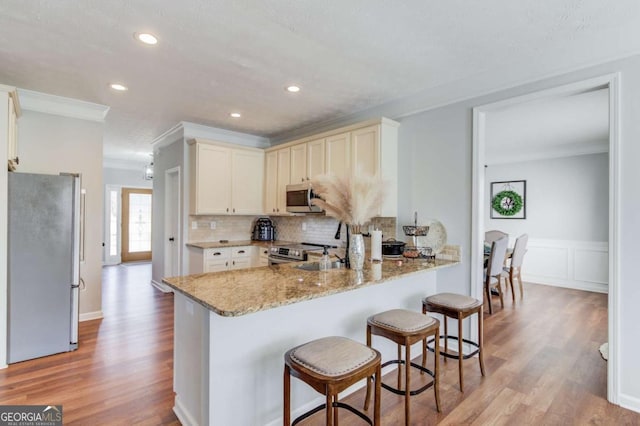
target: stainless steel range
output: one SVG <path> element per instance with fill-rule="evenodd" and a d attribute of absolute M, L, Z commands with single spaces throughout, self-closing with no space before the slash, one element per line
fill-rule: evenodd
<path fill-rule="evenodd" d="M 318 251 L 322 252 L 323 247 L 335 248 L 336 246 L 325 245 L 321 244 L 307 243 L 304 242 L 297 244 L 275 245 L 270 248 L 268 259 L 270 265 L 280 264 L 284 263 L 306 261 L 308 258 L 308 253 L 312 251 Z"/>

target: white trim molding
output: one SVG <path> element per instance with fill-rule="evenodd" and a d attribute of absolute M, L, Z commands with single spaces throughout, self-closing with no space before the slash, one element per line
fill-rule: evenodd
<path fill-rule="evenodd" d="M 154 151 L 170 144 L 181 138 L 186 139 L 200 138 L 218 140 L 237 145 L 241 145 L 258 148 L 268 148 L 270 145 L 269 139 L 264 137 L 222 129 L 194 123 L 182 121 L 155 138 L 151 143 Z"/>
<path fill-rule="evenodd" d="M 25 110 L 44 113 L 83 120 L 99 122 L 104 122 L 107 114 L 111 110 L 109 106 L 89 102 L 70 98 L 47 94 L 19 88 L 18 92 L 21 102 L 22 109 Z"/>
<path fill-rule="evenodd" d="M 156 288 L 164 293 L 173 293 L 173 289 L 165 284 L 157 281 L 155 280 L 151 280 L 151 285 L 152 285 Z"/>
<path fill-rule="evenodd" d="M 593 242 L 562 240 L 538 239 L 529 239 L 522 269 L 523 281 L 528 282 L 575 289 L 604 293 L 608 293 L 608 242 Z"/>
<path fill-rule="evenodd" d="M 620 111 L 621 76 L 619 72 L 604 75 L 566 85 L 551 88 L 524 95 L 511 98 L 473 108 L 473 124 L 472 143 L 473 151 L 472 232 L 471 263 L 472 269 L 471 282 L 471 295 L 481 295 L 482 287 L 481 266 L 483 251 L 482 243 L 484 230 L 484 209 L 480 207 L 481 200 L 485 200 L 484 180 L 485 149 L 486 143 L 485 126 L 486 114 L 496 110 L 526 102 L 553 96 L 566 95 L 608 87 L 609 95 L 609 211 L 608 260 L 608 323 L 609 357 L 607 365 L 607 400 L 614 404 L 621 404 L 620 385 L 621 381 L 620 360 L 620 331 L 621 303 L 619 294 L 620 264 L 620 224 L 621 220 L 620 181 Z M 522 272 L 527 273 L 527 254 Z M 594 285 L 603 283 L 590 283 Z"/>
<path fill-rule="evenodd" d="M 101 310 L 100 311 L 96 311 L 84 313 L 79 314 L 79 322 L 81 322 L 104 318 L 103 313 Z"/>

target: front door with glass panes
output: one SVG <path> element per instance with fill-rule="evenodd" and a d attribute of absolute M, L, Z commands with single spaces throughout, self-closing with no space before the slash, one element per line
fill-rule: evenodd
<path fill-rule="evenodd" d="M 122 262 L 151 260 L 151 231 L 152 209 L 152 190 L 146 189 L 122 188 Z"/>

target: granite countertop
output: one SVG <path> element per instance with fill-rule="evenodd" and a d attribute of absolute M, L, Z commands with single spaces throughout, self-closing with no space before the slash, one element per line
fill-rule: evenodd
<path fill-rule="evenodd" d="M 351 269 L 333 269 L 325 272 L 313 271 L 306 271 L 295 268 L 296 263 L 292 263 L 245 269 L 168 278 L 162 280 L 166 284 L 221 316 L 238 316 L 339 293 L 377 284 L 407 275 L 435 270 L 459 264 L 459 262 L 439 259 L 429 261 L 416 259 L 400 261 L 388 260 L 378 263 L 365 262 L 363 271 L 359 274 Z"/>

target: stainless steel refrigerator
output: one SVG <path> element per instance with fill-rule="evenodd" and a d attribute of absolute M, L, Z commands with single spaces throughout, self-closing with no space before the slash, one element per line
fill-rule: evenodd
<path fill-rule="evenodd" d="M 8 362 L 12 363 L 78 349 L 78 325 L 80 269 L 80 180 L 78 176 L 69 174 L 51 175 L 20 173 L 8 173 Z"/>

